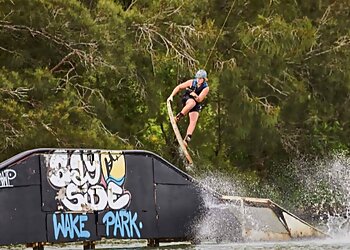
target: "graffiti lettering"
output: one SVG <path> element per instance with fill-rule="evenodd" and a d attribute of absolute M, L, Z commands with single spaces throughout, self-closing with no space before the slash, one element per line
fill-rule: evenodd
<path fill-rule="evenodd" d="M 126 207 L 130 202 L 131 196 L 129 192 L 123 189 L 125 177 L 125 164 L 123 154 L 116 154 L 86 151 L 75 151 L 69 155 L 68 152 L 59 151 L 52 155 L 49 159 L 48 180 L 55 188 L 60 190 L 57 198 L 68 210 L 75 211 L 99 211 L 104 210 L 107 206 L 112 209 L 121 209 Z"/>
<path fill-rule="evenodd" d="M 119 211 L 110 211 L 105 214 L 103 218 L 103 223 L 105 224 L 106 228 L 106 234 L 108 238 L 109 234 L 110 236 L 111 230 L 114 237 L 118 236 L 118 229 L 119 231 L 119 235 L 122 237 L 134 237 L 134 231 L 139 239 L 141 237 L 140 232 L 140 228 L 141 230 L 143 226 L 142 222 L 139 222 L 137 226 L 136 222 L 137 218 L 137 213 L 132 214 L 132 212 L 130 211 L 125 210 L 121 210 Z M 111 228 L 112 230 L 109 229 Z"/>
<path fill-rule="evenodd" d="M 106 228 L 106 235 L 126 237 L 141 237 L 140 231 L 143 227 L 142 221 L 137 221 L 138 215 L 125 209 L 129 206 L 131 199 L 131 193 L 123 188 L 126 177 L 126 169 L 124 155 L 120 152 L 90 151 L 80 150 L 72 151 L 58 150 L 47 156 L 47 175 L 48 181 L 57 192 L 56 198 L 64 209 L 77 212 L 96 211 L 102 211 L 106 209 L 114 210 L 106 213 L 103 217 L 103 222 Z M 53 220 L 54 236 L 56 241 L 60 235 L 65 238 L 69 237 L 72 240 L 74 237 L 85 238 L 90 238 L 90 232 L 84 229 L 85 223 L 89 217 L 83 215 L 73 216 L 73 214 L 68 213 L 59 215 L 53 214 Z"/>
<path fill-rule="evenodd" d="M 56 241 L 61 233 L 64 238 L 67 238 L 68 235 L 70 239 L 76 238 L 74 237 L 83 238 L 89 238 L 90 236 L 90 232 L 86 230 L 84 230 L 85 224 L 85 223 L 88 219 L 87 215 L 82 215 L 64 214 L 60 214 L 60 218 L 55 214 L 53 214 L 53 220 L 54 234 Z"/>
<path fill-rule="evenodd" d="M 11 181 L 15 179 L 17 174 L 15 170 L 11 169 L 6 169 L 0 172 L 0 188 L 7 187 L 13 187 L 13 184 L 12 186 Z"/>
<path fill-rule="evenodd" d="M 87 192 L 82 193 L 80 189 L 75 185 L 71 183 L 67 186 L 66 191 L 66 196 L 62 199 L 62 203 L 71 211 L 80 211 L 85 204 L 90 210 L 94 210 L 99 211 L 104 210 L 108 206 L 112 209 L 120 209 L 125 207 L 129 203 L 130 199 L 130 194 L 115 184 L 111 182 L 107 187 L 107 191 L 100 185 L 90 186 L 87 190 Z"/>

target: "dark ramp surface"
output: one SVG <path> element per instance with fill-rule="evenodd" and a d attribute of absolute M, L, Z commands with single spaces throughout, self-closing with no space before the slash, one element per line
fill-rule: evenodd
<path fill-rule="evenodd" d="M 5 161 L 0 164 L 0 245 L 23 243 L 48 242 L 54 243 L 75 241 L 79 240 L 90 241 L 98 240 L 102 237 L 124 239 L 190 240 L 194 235 L 192 226 L 205 210 L 200 188 L 191 177 L 157 155 L 146 151 L 127 151 L 88 149 L 49 149 L 30 150 L 17 155 Z"/>

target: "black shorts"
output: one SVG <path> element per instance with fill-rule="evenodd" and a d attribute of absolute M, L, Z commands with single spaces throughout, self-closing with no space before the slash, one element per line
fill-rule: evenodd
<path fill-rule="evenodd" d="M 196 105 L 188 112 L 201 112 L 202 108 L 202 105 L 200 103 L 196 102 Z M 187 101 L 187 100 L 191 99 L 195 100 L 194 99 L 192 96 L 185 94 L 182 99 L 182 105 L 185 106 Z"/>

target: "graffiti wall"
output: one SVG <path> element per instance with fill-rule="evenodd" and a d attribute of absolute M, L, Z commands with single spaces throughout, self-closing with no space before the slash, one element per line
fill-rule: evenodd
<path fill-rule="evenodd" d="M 124 239 L 182 239 L 190 237 L 190 227 L 203 210 L 198 188 L 183 172 L 153 153 L 145 151 L 121 151 L 74 149 L 34 149 L 19 154 L 0 164 L 0 245 L 40 242 L 48 242 L 52 243 L 82 241 L 96 241 L 103 238 Z"/>
<path fill-rule="evenodd" d="M 85 227 L 90 217 L 83 214 L 75 215 L 71 213 L 91 213 L 97 211 L 103 211 L 110 210 L 103 216 L 102 221 L 105 227 L 105 235 L 126 238 L 140 238 L 142 230 L 143 224 L 138 218 L 137 212 L 128 210 L 131 200 L 132 195 L 124 186 L 127 179 L 126 170 L 125 157 L 121 151 L 86 151 L 82 150 L 68 151 L 57 150 L 51 154 L 46 155 L 47 173 L 47 181 L 56 193 L 55 199 L 57 202 L 57 211 L 62 211 L 62 213 L 52 215 L 52 227 L 54 232 L 55 240 L 62 238 L 90 238 L 91 234 Z"/>
<path fill-rule="evenodd" d="M 13 187 L 12 182 L 16 177 L 17 174 L 15 170 L 11 169 L 6 169 L 2 171 L 0 171 L 0 188 L 9 187 Z"/>
<path fill-rule="evenodd" d="M 131 199 L 131 195 L 124 187 L 126 169 L 124 157 L 122 153 L 99 152 L 85 151 L 61 152 L 56 151 L 52 154 L 48 155 L 48 169 L 47 174 L 48 180 L 53 189 L 57 190 L 57 198 L 65 211 L 77 211 L 81 212 L 94 211 L 101 211 L 107 208 L 118 210 L 127 207 Z"/>

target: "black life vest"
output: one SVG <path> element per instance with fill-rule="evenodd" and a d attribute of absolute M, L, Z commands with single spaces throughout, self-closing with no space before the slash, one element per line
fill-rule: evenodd
<path fill-rule="evenodd" d="M 208 83 L 207 82 L 203 82 L 199 88 L 197 85 L 197 79 L 193 79 L 191 87 L 187 89 L 185 94 L 189 94 L 193 91 L 199 96 L 202 91 L 207 87 L 208 87 Z"/>

